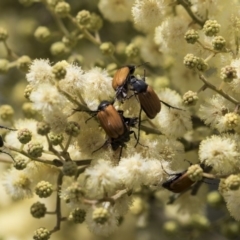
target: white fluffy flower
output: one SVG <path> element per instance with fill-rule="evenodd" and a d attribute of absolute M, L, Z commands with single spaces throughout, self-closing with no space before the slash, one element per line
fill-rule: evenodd
<path fill-rule="evenodd" d="M 237 78 L 233 79 L 230 83 L 228 83 L 232 90 L 234 92 L 238 94 L 240 93 L 240 59 L 234 59 L 230 64 L 230 66 L 234 67 L 236 71 L 237 75 Z"/>
<path fill-rule="evenodd" d="M 154 120 L 158 127 L 161 132 L 170 137 L 173 137 L 177 138 L 182 136 L 188 131 L 192 129 L 192 125 L 190 113 L 186 111 L 170 108 L 165 105 L 161 102 L 161 110 Z M 174 91 L 169 89 L 163 89 L 158 95 L 160 99 L 161 100 L 174 107 L 178 108 L 183 109 L 182 101 L 181 96 Z"/>
<path fill-rule="evenodd" d="M 233 138 L 229 136 L 216 136 L 214 135 L 202 141 L 200 145 L 199 152 L 199 156 L 200 162 L 201 162 L 207 165 L 212 166 L 214 171 L 220 174 L 228 174 L 232 172 L 234 172 L 234 170 L 239 164 L 240 159 L 240 155 L 238 150 L 237 145 Z"/>
<path fill-rule="evenodd" d="M 97 109 L 100 102 L 104 100 L 114 99 L 114 91 L 112 87 L 112 78 L 108 75 L 106 71 L 99 68 L 93 68 L 84 74 L 84 78 L 83 93 L 82 97 L 83 96 L 84 100 L 88 106 L 91 110 L 95 110 Z"/>
<path fill-rule="evenodd" d="M 49 60 L 40 59 L 35 59 L 30 67 L 29 73 L 26 76 L 27 80 L 32 86 L 36 86 L 39 84 L 45 83 L 49 83 L 51 81 L 52 77 L 52 68 L 49 62 Z"/>
<path fill-rule="evenodd" d="M 234 104 L 217 94 L 200 106 L 199 113 L 200 118 L 204 120 L 205 124 L 209 124 L 211 128 L 216 128 L 221 132 L 227 129 L 226 128 L 226 127 L 224 115 L 229 112 L 233 111 L 235 107 Z"/>
<path fill-rule="evenodd" d="M 105 196 L 110 196 L 114 194 L 118 187 L 120 182 L 118 175 L 115 169 L 115 168 L 110 161 L 100 160 L 96 163 L 96 164 L 86 169 L 84 174 L 86 178 L 85 181 L 85 186 L 87 193 L 86 193 L 88 198 L 93 198 L 97 199 L 101 198 Z"/>
<path fill-rule="evenodd" d="M 123 22 L 131 19 L 131 8 L 134 1 L 132 0 L 100 0 L 99 4 L 98 5 L 99 9 L 105 18 L 112 22 Z"/>
<path fill-rule="evenodd" d="M 145 32 L 149 32 L 153 31 L 155 27 L 159 25 L 161 23 L 165 16 L 167 5 L 170 1 L 162 0 L 136 0 L 132 8 L 132 13 L 135 26 L 138 30 Z"/>
<path fill-rule="evenodd" d="M 178 16 L 175 17 L 167 18 L 162 24 L 155 29 L 155 41 L 158 46 L 159 44 L 159 48 L 161 52 L 166 53 L 178 53 L 179 51 L 179 46 L 181 46 L 181 51 L 183 51 L 183 48 L 188 46 L 184 38 L 184 36 L 187 30 L 190 23 L 185 19 L 182 18 Z"/>
<path fill-rule="evenodd" d="M 3 180 L 3 184 L 7 192 L 12 198 L 16 200 L 26 198 L 32 197 L 33 196 L 32 187 L 32 181 L 29 177 L 25 172 L 16 170 L 17 169 L 12 168 L 5 174 Z"/>
<path fill-rule="evenodd" d="M 116 168 L 117 172 L 116 173 L 126 187 L 130 189 L 136 189 L 140 187 L 144 182 L 143 177 L 145 173 L 146 165 L 144 164 L 144 160 L 140 154 L 136 153 L 133 155 L 125 158 L 121 158 L 121 160 Z"/>

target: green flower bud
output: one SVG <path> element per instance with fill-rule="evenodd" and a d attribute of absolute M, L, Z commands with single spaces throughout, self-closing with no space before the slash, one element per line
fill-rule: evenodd
<path fill-rule="evenodd" d="M 98 15 L 94 13 L 92 13 L 91 16 L 90 21 L 87 25 L 87 29 L 94 32 L 97 31 L 98 31 L 102 28 L 103 24 L 103 22 L 102 18 Z"/>
<path fill-rule="evenodd" d="M 35 193 L 41 198 L 46 198 L 50 196 L 51 196 L 52 192 L 53 192 L 53 188 L 52 184 L 46 181 L 42 181 L 38 183 L 35 189 Z"/>
<path fill-rule="evenodd" d="M 0 75 L 2 73 L 6 73 L 8 71 L 9 67 L 9 61 L 5 59 L 0 59 Z"/>
<path fill-rule="evenodd" d="M 200 166 L 199 164 L 193 164 L 195 165 L 191 165 L 188 169 L 187 171 L 187 175 L 192 181 L 196 182 L 194 181 L 200 181 L 202 179 L 203 175 L 203 170 Z"/>
<path fill-rule="evenodd" d="M 221 67 L 221 71 L 220 75 L 221 79 L 225 80 L 223 81 L 226 82 L 230 82 L 234 79 L 237 78 L 237 72 L 235 67 L 230 66 L 226 66 L 222 68 Z"/>
<path fill-rule="evenodd" d="M 233 130 L 237 128 L 240 124 L 240 118 L 238 114 L 234 112 L 229 112 L 231 113 L 228 113 L 224 115 L 225 121 L 225 125 L 228 130 Z"/>
<path fill-rule="evenodd" d="M 202 72 L 208 69 L 208 64 L 203 60 L 205 59 L 199 58 L 198 61 L 196 68 L 200 71 L 202 71 Z"/>
<path fill-rule="evenodd" d="M 178 233 L 179 229 L 179 224 L 178 226 L 177 222 L 173 221 L 168 221 L 163 224 L 163 228 L 164 232 L 166 232 L 168 234 L 174 234 Z"/>
<path fill-rule="evenodd" d="M 56 5 L 54 10 L 56 14 L 63 18 L 67 16 L 70 13 L 71 9 L 70 5 L 66 2 L 58 2 L 57 5 Z"/>
<path fill-rule="evenodd" d="M 198 229 L 203 230 L 209 229 L 210 227 L 210 223 L 208 219 L 204 216 L 200 215 L 193 215 L 192 218 L 192 225 Z"/>
<path fill-rule="evenodd" d="M 74 176 L 76 174 L 77 170 L 77 166 L 76 162 L 72 161 L 67 161 L 63 163 L 63 168 L 62 170 L 64 175 L 69 176 Z"/>
<path fill-rule="evenodd" d="M 1 27 L 0 28 L 0 42 L 3 41 L 4 41 L 8 38 L 8 34 L 7 30 Z"/>
<path fill-rule="evenodd" d="M 138 46 L 132 43 L 130 44 L 126 47 L 125 54 L 126 54 L 128 58 L 134 58 L 138 56 L 139 54 L 139 50 Z"/>
<path fill-rule="evenodd" d="M 100 49 L 103 54 L 106 55 L 112 55 L 114 53 L 115 49 L 114 45 L 110 42 L 104 42 L 106 43 L 103 43 L 100 45 Z"/>
<path fill-rule="evenodd" d="M 83 223 L 85 220 L 86 213 L 83 209 L 77 208 L 73 210 L 70 214 L 69 219 L 73 221 L 73 222 L 77 224 L 79 223 Z"/>
<path fill-rule="evenodd" d="M 226 40 L 221 36 L 216 36 L 212 41 L 212 45 L 214 50 L 219 51 L 223 50 L 225 48 L 226 44 Z"/>
<path fill-rule="evenodd" d="M 221 205 L 223 203 L 223 199 L 219 192 L 217 191 L 213 191 L 209 193 L 208 193 L 207 197 L 207 201 L 209 205 L 213 207 L 217 207 Z"/>
<path fill-rule="evenodd" d="M 18 58 L 17 63 L 18 70 L 19 69 L 24 72 L 27 72 L 29 70 L 29 66 L 31 63 L 31 58 L 27 56 L 20 56 L 22 57 Z"/>
<path fill-rule="evenodd" d="M 102 207 L 97 207 L 99 208 L 95 208 L 92 214 L 92 217 L 93 221 L 94 221 L 99 224 L 104 224 L 107 220 L 108 222 L 109 217 L 109 213 L 108 210 Z"/>
<path fill-rule="evenodd" d="M 184 37 L 187 42 L 188 43 L 193 44 L 199 39 L 199 35 L 197 31 L 193 29 L 189 30 L 188 30 L 185 35 Z"/>
<path fill-rule="evenodd" d="M 209 37 L 215 36 L 219 33 L 221 25 L 216 22 L 218 21 L 214 20 L 207 20 L 204 25 L 203 28 L 203 30 L 206 36 L 211 36 Z"/>
<path fill-rule="evenodd" d="M 23 158 L 19 155 L 16 157 L 15 156 L 15 160 L 13 164 L 13 167 L 18 170 L 22 170 L 26 168 L 27 164 L 27 160 Z"/>
<path fill-rule="evenodd" d="M 24 103 L 22 107 L 22 110 L 25 117 L 26 118 L 31 119 L 29 118 L 34 118 L 38 115 L 36 110 L 33 108 L 33 104 L 29 102 L 25 103 Z"/>
<path fill-rule="evenodd" d="M 32 141 L 33 142 L 28 143 L 27 147 L 27 151 L 30 156 L 30 157 L 37 158 L 42 156 L 43 148 L 42 144 L 41 143 Z"/>
<path fill-rule="evenodd" d="M 90 23 L 90 20 L 91 16 L 90 12 L 86 10 L 81 10 L 83 11 L 78 12 L 76 18 L 77 22 L 81 25 L 85 26 Z"/>
<path fill-rule="evenodd" d="M 47 27 L 43 26 L 39 26 L 35 31 L 34 33 L 34 37 L 35 37 L 37 41 L 42 42 L 46 42 L 50 39 L 51 35 L 51 33 L 49 29 Z"/>
<path fill-rule="evenodd" d="M 37 125 L 37 133 L 40 135 L 44 136 L 46 135 L 50 132 L 51 128 L 49 124 L 45 122 L 38 122 Z"/>
<path fill-rule="evenodd" d="M 52 68 L 52 72 L 54 76 L 57 80 L 60 80 L 64 78 L 67 72 L 66 69 L 67 65 L 68 67 L 69 65 L 65 60 L 63 61 L 57 62 Z"/>
<path fill-rule="evenodd" d="M 32 137 L 32 135 L 31 131 L 26 128 L 18 130 L 17 137 L 20 143 L 25 144 L 31 141 Z"/>
<path fill-rule="evenodd" d="M 66 52 L 66 48 L 64 43 L 62 42 L 56 42 L 52 44 L 50 50 L 52 55 L 56 56 L 59 55 L 64 54 Z"/>
<path fill-rule="evenodd" d="M 187 92 L 183 95 L 183 101 L 184 105 L 188 106 L 192 106 L 195 105 L 198 100 L 197 92 L 189 91 Z"/>
<path fill-rule="evenodd" d="M 67 61 L 70 63 L 76 63 L 78 65 L 82 65 L 84 63 L 84 59 L 82 55 L 78 54 L 73 54 L 75 55 L 71 55 L 68 59 Z"/>
<path fill-rule="evenodd" d="M 50 141 L 52 145 L 56 146 L 62 143 L 63 139 L 64 139 L 62 134 L 58 134 L 50 133 L 48 137 L 49 137 L 49 141 Z"/>
<path fill-rule="evenodd" d="M 66 134 L 71 135 L 69 136 L 77 137 L 80 131 L 80 127 L 78 123 L 72 121 L 68 122 L 68 123 L 65 130 Z"/>
<path fill-rule="evenodd" d="M 9 105 L 1 105 L 0 108 L 0 118 L 4 121 L 11 121 L 13 117 L 14 113 L 14 112 L 13 108 Z"/>
<path fill-rule="evenodd" d="M 24 96 L 28 101 L 29 99 L 29 97 L 33 89 L 33 87 L 29 84 L 28 84 L 25 89 L 24 92 Z"/>
<path fill-rule="evenodd" d="M 195 56 L 192 54 L 187 54 L 184 58 L 184 65 L 190 69 L 192 69 L 196 68 L 197 64 L 198 64 L 199 58 Z"/>
<path fill-rule="evenodd" d="M 240 186 L 240 177 L 239 175 L 235 175 L 231 174 L 233 175 L 228 176 L 225 180 L 226 187 L 230 190 L 238 190 Z"/>
<path fill-rule="evenodd" d="M 63 36 L 62 41 L 66 47 L 68 47 L 73 48 L 77 43 L 77 39 L 73 37 L 70 36 L 70 37 Z"/>
<path fill-rule="evenodd" d="M 230 239 L 234 238 L 234 239 L 239 236 L 240 230 L 239 223 L 235 222 L 224 222 L 224 224 L 220 227 L 223 234 L 224 235 L 229 239 L 232 238 Z"/>
<path fill-rule="evenodd" d="M 34 232 L 33 239 L 36 240 L 46 240 L 50 239 L 51 234 L 49 230 L 45 228 L 42 227 L 38 229 Z"/>
<path fill-rule="evenodd" d="M 30 209 L 31 215 L 35 218 L 41 218 L 45 216 L 47 210 L 45 204 L 38 202 L 37 202 L 33 204 Z"/>

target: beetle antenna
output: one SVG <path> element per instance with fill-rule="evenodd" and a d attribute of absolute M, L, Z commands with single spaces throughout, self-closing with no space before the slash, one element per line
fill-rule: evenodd
<path fill-rule="evenodd" d="M 95 114 L 89 118 L 86 120 L 85 119 L 85 124 L 91 119 L 95 117 L 97 115 Z"/>
<path fill-rule="evenodd" d="M 140 108 L 139 115 L 138 120 L 139 118 L 138 125 L 138 132 L 137 137 L 136 141 L 137 139 L 135 146 L 134 147 L 138 146 L 136 145 L 141 143 L 139 143 L 140 137 L 140 130 L 141 118 L 142 108 Z"/>
<path fill-rule="evenodd" d="M 188 162 L 191 167 L 193 164 L 192 162 L 186 159 L 183 160 L 187 162 Z"/>
<path fill-rule="evenodd" d="M 7 130 L 16 131 L 18 129 L 14 129 L 10 128 L 0 125 L 0 128 L 7 129 Z"/>
<path fill-rule="evenodd" d="M 160 160 L 161 167 L 164 172 L 169 176 L 172 175 L 170 174 L 164 169 L 161 161 Z"/>
<path fill-rule="evenodd" d="M 160 102 L 167 106 L 167 107 L 179 110 L 184 111 L 186 110 L 180 108 L 174 107 L 167 103 L 161 100 L 160 101 Z"/>
<path fill-rule="evenodd" d="M 107 139 L 104 144 L 97 149 L 92 152 L 92 154 L 98 151 L 106 145 L 107 145 L 108 141 Z"/>
<path fill-rule="evenodd" d="M 144 62 L 144 63 L 137 65 L 136 68 L 137 68 L 144 65 L 148 64 L 150 62 Z"/>

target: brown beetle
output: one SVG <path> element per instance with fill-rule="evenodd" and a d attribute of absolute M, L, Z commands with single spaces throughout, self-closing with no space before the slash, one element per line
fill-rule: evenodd
<path fill-rule="evenodd" d="M 185 171 L 181 173 L 174 174 L 174 177 L 173 177 L 162 184 L 163 187 L 175 193 L 181 193 L 189 189 L 195 182 L 190 179 L 187 174 L 187 171 Z"/>
<path fill-rule="evenodd" d="M 0 150 L 0 153 L 3 153 L 10 156 L 13 160 L 14 161 L 15 161 L 11 154 L 9 154 L 9 153 L 2 150 Z M 14 129 L 3 126 L 0 125 L 0 128 L 7 129 L 7 130 L 16 131 L 16 129 Z M 4 145 L 3 139 L 1 135 L 0 136 L 0 147 L 3 147 Z"/>

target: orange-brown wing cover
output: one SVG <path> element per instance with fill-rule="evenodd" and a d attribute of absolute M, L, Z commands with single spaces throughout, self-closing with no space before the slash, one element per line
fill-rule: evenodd
<path fill-rule="evenodd" d="M 115 91 L 118 87 L 123 85 L 127 79 L 129 72 L 130 72 L 129 67 L 123 67 L 116 71 L 116 73 L 114 75 L 112 82 L 112 86 Z"/>
<path fill-rule="evenodd" d="M 185 174 L 184 174 L 175 181 L 170 185 L 171 191 L 175 193 L 180 193 L 186 190 L 191 187 L 191 186 L 194 182 Z"/>
<path fill-rule="evenodd" d="M 97 115 L 97 116 L 102 127 L 105 131 L 109 138 L 117 138 L 123 134 L 125 130 L 125 126 L 123 121 L 121 117 L 114 107 L 111 104 L 104 109 L 104 111 L 99 111 Z"/>
<path fill-rule="evenodd" d="M 152 119 L 159 113 L 161 109 L 161 105 L 160 100 L 159 98 L 155 92 L 152 88 L 153 87 L 148 86 L 148 87 L 146 92 L 139 93 L 138 96 L 140 103 L 141 106 L 144 111 L 148 117 L 148 118 Z"/>

